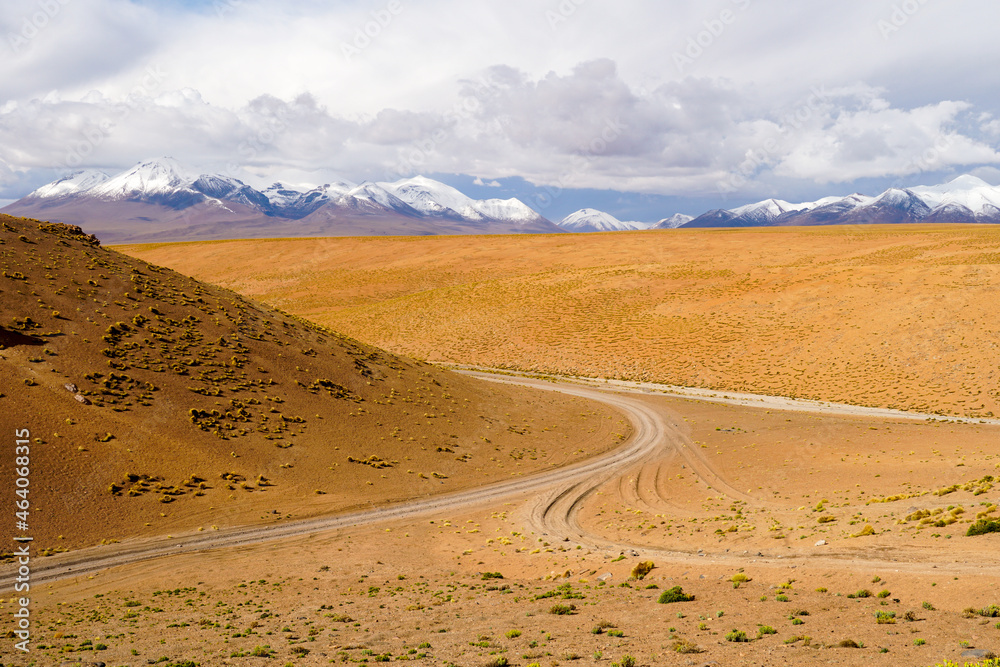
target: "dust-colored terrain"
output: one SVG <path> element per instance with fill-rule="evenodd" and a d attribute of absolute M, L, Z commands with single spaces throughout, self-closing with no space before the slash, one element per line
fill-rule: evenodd
<path fill-rule="evenodd" d="M 783 412 L 662 397 L 629 395 L 676 430 L 679 438 L 599 487 L 579 511 L 580 541 L 531 530 L 533 509 L 550 501 L 549 495 L 349 528 L 265 544 L 176 557 L 39 586 L 35 612 L 42 665 L 80 659 L 132 666 L 162 659 L 168 665 L 313 665 L 411 661 L 447 665 L 610 665 L 632 655 L 639 665 L 927 665 L 1000 649 L 999 534 L 964 536 L 978 515 L 997 517 L 995 425 L 962 425 Z M 659 596 L 677 585 L 692 601 L 658 604 Z M 656 567 L 642 579 L 629 578 L 634 567 L 650 560 Z"/>
<path fill-rule="evenodd" d="M 220 289 L 104 248 L 72 228 L 0 216 L 0 432 L 4 433 L 2 487 L 14 489 L 15 430 L 30 429 L 30 532 L 39 553 L 186 530 L 278 522 L 461 489 L 559 465 L 614 447 L 628 433 L 622 417 L 602 406 L 552 393 L 493 386 L 390 354 Z M 0 504 L 13 522 L 13 491 Z"/>
<path fill-rule="evenodd" d="M 650 381 L 969 416 L 1000 415 L 1000 320 L 995 313 L 1000 291 L 1000 229 L 993 226 L 921 226 L 703 230 L 545 236 L 313 239 L 129 246 L 123 251 L 239 291 L 389 350 L 435 361 Z"/>

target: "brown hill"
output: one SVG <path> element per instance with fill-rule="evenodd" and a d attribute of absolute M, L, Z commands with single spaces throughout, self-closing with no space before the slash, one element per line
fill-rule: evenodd
<path fill-rule="evenodd" d="M 237 290 L 398 353 L 432 360 L 628 379 L 981 417 L 1000 414 L 1000 322 L 996 310 L 1000 265 L 1000 230 L 994 225 L 895 225 L 727 230 L 683 230 L 585 235 L 376 239 L 279 240 L 130 247 L 125 251 Z M 264 254 L 277 260 L 264 267 L 252 259 Z"/>
<path fill-rule="evenodd" d="M 484 383 L 388 353 L 229 292 L 105 248 L 73 226 L 0 216 L 0 427 L 8 460 L 13 460 L 16 429 L 30 429 L 30 530 L 40 551 L 194 528 L 280 520 L 467 487 L 556 464 L 614 445 L 621 420 L 606 409 L 563 396 Z M 3 484 L 13 489 L 11 465 L 4 464 Z"/>

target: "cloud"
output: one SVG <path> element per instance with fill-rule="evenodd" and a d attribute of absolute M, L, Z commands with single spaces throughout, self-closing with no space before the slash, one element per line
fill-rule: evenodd
<path fill-rule="evenodd" d="M 984 58 L 1000 6 L 981 0 L 954 6 L 927 2 L 887 38 L 877 27 L 893 8 L 868 2 L 774 4 L 727 0 L 714 6 L 676 1 L 607 3 L 524 0 L 490 3 L 429 0 L 423 3 L 350 2 L 247 0 L 142 0 L 10 0 L 0 5 L 0 161 L 0 196 L 47 181 L 56 170 L 78 166 L 124 168 L 145 157 L 168 154 L 205 169 L 246 170 L 256 175 L 334 170 L 353 180 L 425 173 L 475 174 L 484 182 L 517 175 L 551 189 L 577 187 L 688 194 L 715 192 L 721 182 L 747 193 L 787 184 L 846 183 L 863 178 L 896 178 L 924 171 L 974 169 L 998 163 L 1000 69 L 967 66 Z M 703 43 L 697 57 L 679 73 L 672 58 L 694 39 Z M 359 51 L 346 58 L 345 43 Z"/>
<path fill-rule="evenodd" d="M 479 177 L 478 177 L 473 181 L 474 185 L 480 186 L 491 187 L 497 188 L 502 187 L 502 184 L 496 180 L 486 181 Z"/>

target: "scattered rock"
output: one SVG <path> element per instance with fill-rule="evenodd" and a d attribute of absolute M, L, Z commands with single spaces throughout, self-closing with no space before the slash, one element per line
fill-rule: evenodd
<path fill-rule="evenodd" d="M 90 405 L 91 401 L 84 396 L 80 394 L 75 394 L 74 396 L 75 400 L 85 405 Z"/>
<path fill-rule="evenodd" d="M 828 543 L 824 540 L 820 540 L 815 543 L 815 546 L 823 546 L 827 544 Z"/>
<path fill-rule="evenodd" d="M 607 581 L 613 578 L 613 577 L 612 573 L 608 572 L 606 572 L 597 577 L 598 581 Z"/>
<path fill-rule="evenodd" d="M 71 393 L 75 394 L 78 390 L 77 386 L 76 385 L 71 383 L 64 384 L 64 388 Z"/>
<path fill-rule="evenodd" d="M 966 658 L 972 658 L 981 660 L 995 658 L 995 654 L 991 651 L 984 649 L 968 649 L 961 652 L 961 657 Z"/>

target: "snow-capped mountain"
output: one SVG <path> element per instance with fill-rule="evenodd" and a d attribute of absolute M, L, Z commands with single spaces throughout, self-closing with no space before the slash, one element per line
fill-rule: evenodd
<path fill-rule="evenodd" d="M 856 193 L 842 197 L 832 196 L 815 201 L 797 204 L 771 199 L 729 210 L 717 209 L 706 213 L 683 225 L 689 227 L 792 226 L 862 224 L 945 223 L 1000 223 L 1000 188 L 970 175 L 963 175 L 945 184 L 904 188 L 891 188 L 874 197 Z"/>
<path fill-rule="evenodd" d="M 694 217 L 686 214 L 676 213 L 669 217 L 660 220 L 650 227 L 650 229 L 674 229 L 684 225 L 694 219 Z"/>
<path fill-rule="evenodd" d="M 793 204 L 782 200 L 772 198 L 729 210 L 717 209 L 706 213 L 684 224 L 685 227 L 738 227 L 767 226 L 773 224 L 780 216 L 791 211 L 797 211 L 809 209 L 811 204 Z"/>
<path fill-rule="evenodd" d="M 563 229 L 573 232 L 597 232 L 620 231 L 631 231 L 648 228 L 647 224 L 628 221 L 621 221 L 605 212 L 590 208 L 583 208 L 567 216 L 557 223 Z"/>
<path fill-rule="evenodd" d="M 407 179 L 403 179 L 393 182 L 379 182 L 379 186 L 391 193 L 424 215 L 456 220 L 481 221 L 503 221 L 515 223 L 536 223 L 545 219 L 517 198 L 477 200 L 470 198 L 451 186 L 422 176 Z"/>
<path fill-rule="evenodd" d="M 75 172 L 37 189 L 25 197 L 25 199 L 52 199 L 76 193 L 81 191 L 88 190 L 104 182 L 110 178 L 105 172 L 96 170 L 84 170 Z"/>
<path fill-rule="evenodd" d="M 78 172 L 48 184 L 3 209 L 13 215 L 37 216 L 83 226 L 89 231 L 102 233 L 104 241 L 133 239 L 156 240 L 168 235 L 220 238 L 274 235 L 402 234 L 558 232 L 562 230 L 517 199 L 472 200 L 451 186 L 420 176 L 389 183 L 364 182 L 357 184 L 341 181 L 302 191 L 280 182 L 260 191 L 229 175 L 199 174 L 168 157 L 145 161 L 111 177 L 99 171 Z"/>

